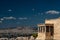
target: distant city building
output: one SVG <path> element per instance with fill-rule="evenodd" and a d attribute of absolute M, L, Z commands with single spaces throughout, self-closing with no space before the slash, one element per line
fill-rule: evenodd
<path fill-rule="evenodd" d="M 21 36 L 19 35 L 20 36 L 14 37 L 15 35 L 17 35 L 17 34 L 14 34 L 13 32 L 15 31 L 17 33 L 20 31 L 16 29 L 12 29 L 12 30 L 0 30 L 0 40 L 60 40 L 60 18 L 57 18 L 57 19 L 49 19 L 49 20 L 45 20 L 45 23 L 44 24 L 38 24 L 38 35 L 36 39 L 34 39 L 34 37 L 31 34 L 30 37 L 25 35 L 25 36 Z M 14 36 L 12 34 L 9 33 L 5 35 L 4 34 L 6 33 L 9 32 L 9 31 L 12 32 L 14 34 Z M 13 37 L 9 37 L 10 35 L 13 36 Z M 4 33 L 3 36 L 1 34 Z M 30 31 L 28 31 L 29 33 Z M 4 36 L 6 36 L 5 38 Z M 27 29 L 25 31 L 27 30 Z M 9 36 L 8 35 L 9 34 Z M 23 30 L 22 30 L 23 31 Z M 18 32 L 17 31 L 18 31 Z M 7 36 L 6 36 L 7 35 Z"/>
<path fill-rule="evenodd" d="M 11 28 L 5 29 L 0 29 L 0 40 L 30 40 L 30 36 L 33 35 L 31 34 L 35 32 L 34 28 L 28 27 L 19 27 L 15 28 Z"/>

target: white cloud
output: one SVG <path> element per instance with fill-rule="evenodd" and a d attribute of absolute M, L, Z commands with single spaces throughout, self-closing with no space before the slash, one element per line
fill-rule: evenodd
<path fill-rule="evenodd" d="M 12 11 L 10 8 L 8 11 Z"/>
<path fill-rule="evenodd" d="M 29 18 L 25 17 L 20 17 L 18 18 L 10 16 L 11 17 L 6 17 L 0 18 L 0 23 L 2 23 L 2 21 L 7 20 L 17 20 L 15 19 L 23 20 L 27 20 Z"/>
<path fill-rule="evenodd" d="M 0 21 L 1 24 L 3 22 L 1 21 Z"/>
<path fill-rule="evenodd" d="M 7 20 L 16 20 L 16 18 L 11 16 L 10 17 L 6 17 L 0 18 L 0 23 L 2 23 L 2 21 Z"/>
<path fill-rule="evenodd" d="M 17 19 L 24 20 L 29 19 L 26 17 L 22 18 L 23 17 L 21 17 Z"/>
<path fill-rule="evenodd" d="M 3 21 L 4 19 L 5 18 L 1 18 L 0 20 Z"/>
<path fill-rule="evenodd" d="M 3 17 L 3 19 L 9 19 L 7 20 L 11 19 L 15 19 L 14 20 L 17 18 L 11 16 L 9 17 Z"/>
<path fill-rule="evenodd" d="M 50 10 L 45 13 L 50 14 L 59 14 L 60 12 L 58 11 L 52 10 Z"/>
<path fill-rule="evenodd" d="M 32 11 L 36 10 L 34 9 L 33 7 Z"/>

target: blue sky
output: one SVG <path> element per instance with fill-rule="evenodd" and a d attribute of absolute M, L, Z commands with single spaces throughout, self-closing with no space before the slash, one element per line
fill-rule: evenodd
<path fill-rule="evenodd" d="M 56 18 L 60 17 L 60 0 L 0 0 L 0 28 L 7 27 L 15 27 L 25 25 L 33 26 L 39 24 L 40 23 L 44 23 L 44 20 L 47 19 Z"/>

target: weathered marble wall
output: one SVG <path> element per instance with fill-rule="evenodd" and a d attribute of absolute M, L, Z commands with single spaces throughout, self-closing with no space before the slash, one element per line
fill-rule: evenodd
<path fill-rule="evenodd" d="M 54 39 L 59 40 L 60 40 L 60 18 L 57 18 L 57 19 L 45 20 L 45 24 L 54 24 Z"/>

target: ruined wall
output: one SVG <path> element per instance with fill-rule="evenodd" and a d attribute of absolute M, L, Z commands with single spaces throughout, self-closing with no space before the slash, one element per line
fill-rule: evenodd
<path fill-rule="evenodd" d="M 38 38 L 37 36 L 36 40 L 45 40 L 45 33 L 38 33 Z"/>
<path fill-rule="evenodd" d="M 45 24 L 50 24 L 48 23 L 53 24 L 54 24 L 54 39 L 60 40 L 60 18 L 57 19 L 45 20 Z"/>
<path fill-rule="evenodd" d="M 36 40 L 45 40 L 45 30 L 42 29 L 45 29 L 45 25 L 43 24 L 38 24 L 38 38 L 37 36 Z"/>

